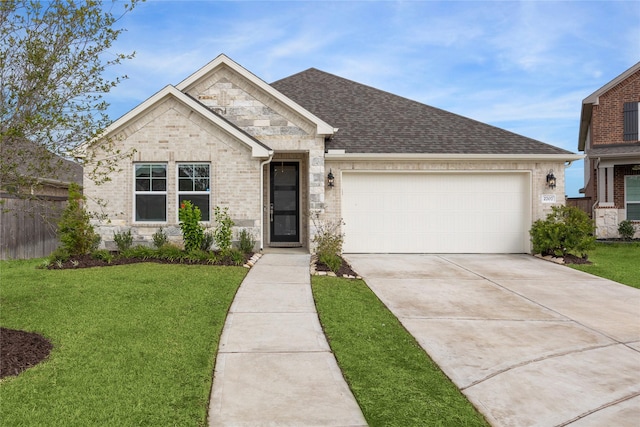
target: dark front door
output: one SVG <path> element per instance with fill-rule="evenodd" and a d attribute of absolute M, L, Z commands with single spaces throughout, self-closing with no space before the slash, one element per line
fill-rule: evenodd
<path fill-rule="evenodd" d="M 270 194 L 270 232 L 271 242 L 299 242 L 299 164 L 294 162 L 272 162 L 270 170 L 271 183 Z"/>

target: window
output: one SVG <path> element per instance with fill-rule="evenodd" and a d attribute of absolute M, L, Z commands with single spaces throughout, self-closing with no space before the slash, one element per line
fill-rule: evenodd
<path fill-rule="evenodd" d="M 178 206 L 182 201 L 189 200 L 195 206 L 199 207 L 201 211 L 203 221 L 210 221 L 210 165 L 197 163 L 195 164 L 178 164 Z"/>
<path fill-rule="evenodd" d="M 625 192 L 626 218 L 628 220 L 640 220 L 640 175 L 633 175 L 631 176 L 625 176 Z"/>
<path fill-rule="evenodd" d="M 135 164 L 135 221 L 165 222 L 167 218 L 167 164 L 152 164 Z"/>
<path fill-rule="evenodd" d="M 638 112 L 640 103 L 636 102 L 624 102 L 624 108 L 623 112 L 624 116 L 624 128 L 623 141 L 639 141 L 638 131 L 639 133 L 639 124 L 640 118 Z"/>

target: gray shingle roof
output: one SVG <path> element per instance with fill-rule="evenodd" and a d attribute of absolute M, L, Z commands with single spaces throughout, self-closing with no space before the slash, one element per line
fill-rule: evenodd
<path fill-rule="evenodd" d="M 340 131 L 326 145 L 326 149 L 345 149 L 347 153 L 418 153 L 441 154 L 461 153 L 476 154 L 571 154 L 569 151 L 489 125 L 321 71 L 313 68 L 275 82 L 270 85 Z"/>

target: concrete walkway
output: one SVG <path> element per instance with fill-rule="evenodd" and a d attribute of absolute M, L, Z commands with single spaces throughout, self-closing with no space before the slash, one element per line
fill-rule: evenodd
<path fill-rule="evenodd" d="M 433 359 L 494 426 L 595 426 L 640 427 L 640 290 L 525 255 L 347 255 L 349 262 Z"/>
<path fill-rule="evenodd" d="M 311 291 L 309 268 L 310 256 L 306 254 L 266 254 L 252 267 L 236 295 L 222 333 L 216 364 L 209 413 L 209 426 L 366 426 L 366 422 L 339 369 L 320 326 Z"/>

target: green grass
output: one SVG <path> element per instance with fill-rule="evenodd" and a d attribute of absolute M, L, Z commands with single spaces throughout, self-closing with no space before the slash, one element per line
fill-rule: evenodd
<path fill-rule="evenodd" d="M 589 265 L 579 265 L 569 264 L 570 267 L 598 276 L 610 279 L 623 284 L 637 288 L 640 288 L 640 243 L 635 242 L 633 243 L 597 243 L 595 250 L 589 252 L 588 259 L 593 263 Z"/>
<path fill-rule="evenodd" d="M 363 282 L 323 276 L 313 276 L 312 281 L 313 292 L 322 325 L 344 375 L 362 409 L 364 415 L 370 426 L 456 426 L 488 426 L 484 419 L 457 388 L 442 372 L 398 321 Z"/>
<path fill-rule="evenodd" d="M 0 326 L 36 332 L 48 338 L 55 345 L 48 360 L 14 377 L 8 377 L 0 382 L 2 425 L 21 426 L 83 426 L 168 425 L 191 426 L 206 425 L 206 414 L 218 341 L 229 306 L 246 272 L 245 268 L 227 267 L 170 265 L 150 263 L 87 269 L 52 271 L 34 269 L 42 260 L 0 262 Z"/>

